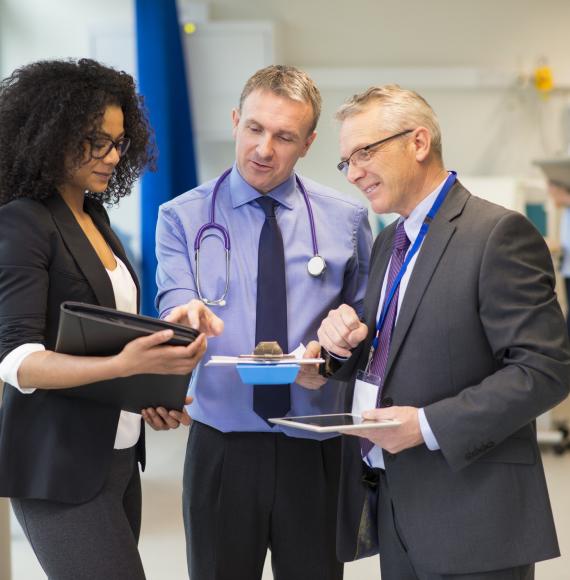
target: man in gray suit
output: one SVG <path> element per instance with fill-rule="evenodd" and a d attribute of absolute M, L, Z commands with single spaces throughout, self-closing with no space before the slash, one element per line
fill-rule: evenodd
<path fill-rule="evenodd" d="M 367 196 L 375 213 L 396 212 L 402 217 L 380 233 L 374 245 L 363 322 L 347 304 L 331 311 L 318 332 L 320 345 L 334 356 L 328 362 L 338 378 L 352 381 L 350 408 L 372 419 L 396 419 L 400 426 L 367 430 L 362 437 L 345 437 L 339 518 L 338 554 L 345 562 L 367 554 L 371 547 L 362 543 L 378 532 L 382 580 L 474 580 L 533 579 L 535 562 L 560 555 L 533 420 L 566 397 L 570 375 L 570 353 L 564 320 L 555 295 L 552 262 L 542 237 L 524 216 L 471 195 L 443 165 L 439 124 L 431 107 L 418 94 L 395 86 L 375 87 L 351 99 L 339 110 L 341 162 L 338 168 Z"/>

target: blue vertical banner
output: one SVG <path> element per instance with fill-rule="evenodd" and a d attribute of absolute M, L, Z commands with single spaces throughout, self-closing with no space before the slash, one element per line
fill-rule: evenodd
<path fill-rule="evenodd" d="M 189 96 L 180 30 L 175 0 L 136 0 L 137 55 L 139 92 L 144 96 L 159 153 L 156 173 L 146 172 L 142 179 L 141 201 L 142 294 L 141 309 L 144 314 L 155 315 L 156 275 L 155 232 L 158 210 L 162 203 L 197 185 L 197 176 Z"/>

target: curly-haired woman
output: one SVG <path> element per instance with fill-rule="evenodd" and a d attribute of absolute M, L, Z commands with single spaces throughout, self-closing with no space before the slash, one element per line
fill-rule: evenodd
<path fill-rule="evenodd" d="M 137 547 L 141 516 L 141 493 L 138 463 L 145 464 L 141 416 L 58 394 L 58 389 L 142 373 L 185 374 L 193 369 L 206 348 L 204 335 L 188 347 L 165 346 L 170 330 L 132 341 L 115 357 L 79 357 L 54 352 L 61 303 L 66 300 L 82 301 L 137 312 L 139 285 L 119 240 L 112 230 L 103 203 L 112 204 L 129 193 L 133 183 L 154 157 L 148 123 L 132 77 L 87 59 L 76 61 L 43 61 L 20 68 L 0 84 L 0 378 L 6 382 L 0 414 L 0 495 L 12 498 L 13 508 L 49 580 L 107 579 L 143 579 L 144 573 Z M 187 415 L 173 411 L 179 421 L 188 423 Z"/>

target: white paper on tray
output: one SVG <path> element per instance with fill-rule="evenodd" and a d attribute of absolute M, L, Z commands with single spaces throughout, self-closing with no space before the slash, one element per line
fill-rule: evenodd
<path fill-rule="evenodd" d="M 269 364 L 273 365 L 294 364 L 319 364 L 324 362 L 324 359 L 320 358 L 302 359 L 277 359 L 271 360 L 249 359 L 244 357 L 226 356 L 212 356 L 204 366 L 230 366 L 238 364 L 263 364 L 261 365 Z"/>
<path fill-rule="evenodd" d="M 290 354 L 295 356 L 295 359 L 289 358 L 285 359 L 263 360 L 243 357 L 216 355 L 212 356 L 204 366 L 231 366 L 239 363 L 244 364 L 270 364 L 274 365 L 285 364 L 320 364 L 326 361 L 321 358 L 312 358 L 302 359 L 303 355 L 306 349 L 306 348 L 302 343 Z"/>

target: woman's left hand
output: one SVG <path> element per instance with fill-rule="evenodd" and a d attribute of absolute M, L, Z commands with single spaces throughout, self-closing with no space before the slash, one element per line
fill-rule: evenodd
<path fill-rule="evenodd" d="M 172 410 L 168 411 L 163 407 L 156 408 L 148 408 L 141 411 L 142 416 L 146 423 L 152 427 L 156 431 L 175 429 L 181 425 L 190 426 L 192 420 L 185 408 L 181 411 Z M 185 405 L 191 404 L 193 399 L 192 397 L 187 397 L 185 401 Z"/>

